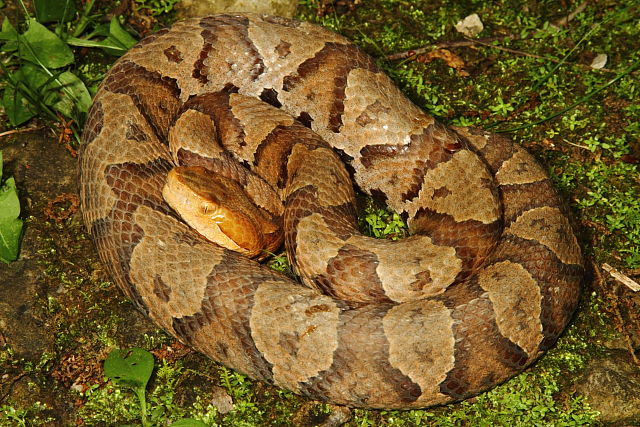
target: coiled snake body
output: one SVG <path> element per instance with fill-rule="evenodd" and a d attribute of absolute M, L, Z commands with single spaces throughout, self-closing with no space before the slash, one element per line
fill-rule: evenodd
<path fill-rule="evenodd" d="M 80 179 L 84 219 L 109 272 L 128 297 L 162 328 L 210 357 L 249 376 L 316 399 L 353 406 L 379 408 L 418 408 L 466 398 L 489 388 L 523 370 L 556 341 L 577 305 L 583 269 L 580 250 L 559 198 L 543 169 L 521 148 L 500 137 L 470 128 L 447 129 L 408 101 L 368 56 L 342 37 L 315 25 L 276 17 L 238 14 L 185 20 L 144 39 L 113 66 L 97 94 L 86 125 L 81 148 Z M 304 285 L 209 241 L 182 221 L 161 195 L 168 171 L 188 163 L 235 182 L 276 226 L 283 225 L 288 255 Z M 413 236 L 394 242 L 363 238 L 357 230 L 351 176 L 362 191 L 381 198 L 407 220 Z M 282 237 L 263 237 L 276 246 Z M 265 194 L 282 199 L 284 207 Z"/>

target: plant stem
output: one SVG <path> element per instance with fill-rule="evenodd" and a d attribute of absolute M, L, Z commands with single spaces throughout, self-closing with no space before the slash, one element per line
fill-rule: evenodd
<path fill-rule="evenodd" d="M 511 128 L 494 130 L 494 132 L 499 133 L 511 132 L 523 129 L 540 124 L 559 116 L 571 110 L 582 103 L 589 100 L 598 93 L 602 91 L 630 73 L 640 65 L 640 60 L 633 63 L 613 79 L 601 86 L 593 90 L 573 103 L 551 115 L 533 122 Z"/>
<path fill-rule="evenodd" d="M 89 24 L 90 20 L 88 16 L 93 6 L 95 0 L 89 0 L 85 6 L 79 20 L 76 28 L 72 35 L 74 37 L 79 37 L 84 31 L 87 25 Z"/>
<path fill-rule="evenodd" d="M 31 16 L 28 11 L 28 10 L 25 5 L 23 1 L 24 0 L 19 0 L 20 4 L 24 10 L 24 12 L 27 18 L 30 19 L 31 17 Z"/>
<path fill-rule="evenodd" d="M 147 418 L 147 413 L 146 402 L 145 389 L 143 388 L 135 388 L 134 390 L 140 402 L 141 416 L 141 423 L 143 427 L 147 427 L 151 425 L 148 421 Z"/>

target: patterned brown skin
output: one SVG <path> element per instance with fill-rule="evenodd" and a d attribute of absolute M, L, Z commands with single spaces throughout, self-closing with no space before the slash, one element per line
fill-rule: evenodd
<path fill-rule="evenodd" d="M 162 328 L 212 358 L 247 375 L 312 398 L 350 406 L 374 408 L 420 408 L 467 398 L 490 388 L 525 369 L 556 341 L 577 306 L 583 272 L 582 257 L 563 205 L 543 169 L 524 150 L 502 138 L 471 128 L 448 129 L 410 103 L 366 55 L 341 36 L 308 23 L 258 15 L 224 15 L 183 21 L 142 41 L 114 65 L 96 96 L 84 132 L 80 161 L 80 188 L 84 220 L 112 277 L 132 301 Z M 288 255 L 307 287 L 206 239 L 183 223 L 161 196 L 165 178 L 172 168 L 189 164 L 205 167 L 245 186 L 253 203 L 275 218 L 282 218 Z M 357 231 L 350 175 L 362 191 L 383 197 L 389 206 L 407 218 L 413 235 L 398 242 L 371 240 Z M 336 153 L 350 162 L 345 168 Z"/>

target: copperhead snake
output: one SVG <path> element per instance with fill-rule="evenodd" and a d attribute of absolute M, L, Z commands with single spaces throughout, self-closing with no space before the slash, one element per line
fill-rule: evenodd
<path fill-rule="evenodd" d="M 410 102 L 368 56 L 343 37 L 313 24 L 278 17 L 235 14 L 183 20 L 144 39 L 114 64 L 97 93 L 85 126 L 80 153 L 80 189 L 84 221 L 111 276 L 138 308 L 169 333 L 222 364 L 255 378 L 315 399 L 357 407 L 380 408 L 420 408 L 467 398 L 490 388 L 524 370 L 558 339 L 577 305 L 583 273 L 582 255 L 563 204 L 543 168 L 523 149 L 503 138 L 474 128 L 446 128 Z M 234 180 L 260 210 L 258 215 L 284 227 L 284 236 L 255 238 L 275 246 L 283 239 L 299 281 L 294 281 L 236 252 L 213 243 L 187 225 L 162 196 L 168 172 L 184 165 L 224 180 Z M 361 191 L 381 199 L 408 222 L 412 235 L 396 242 L 363 237 L 357 229 L 352 178 Z M 283 201 L 275 203 L 262 194 L 269 193 Z"/>

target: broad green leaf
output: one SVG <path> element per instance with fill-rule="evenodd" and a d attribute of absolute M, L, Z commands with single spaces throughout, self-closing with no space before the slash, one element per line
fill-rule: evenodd
<path fill-rule="evenodd" d="M 106 52 L 112 55 L 117 56 L 121 56 L 128 50 L 121 46 L 120 43 L 110 40 L 106 39 L 102 41 L 93 40 L 80 38 L 71 37 L 66 40 L 68 44 L 72 46 L 87 47 L 94 48 L 92 47 L 102 48 Z"/>
<path fill-rule="evenodd" d="M 59 99 L 52 107 L 67 117 L 71 118 L 75 116 L 74 112 L 84 113 L 88 112 L 91 104 L 91 97 L 84 83 L 75 75 L 69 71 L 65 71 L 54 81 L 50 82 L 47 87 L 47 91 L 57 91 Z"/>
<path fill-rule="evenodd" d="M 41 23 L 54 22 L 68 21 L 72 19 L 76 11 L 75 2 L 71 0 L 35 0 L 33 1 L 35 8 L 37 21 Z"/>
<path fill-rule="evenodd" d="M 104 363 L 104 369 L 105 375 L 120 385 L 125 385 L 138 390 L 144 390 L 151 375 L 153 370 L 154 362 L 153 356 L 148 351 L 138 348 L 127 350 L 115 349 L 111 351 Z"/>
<path fill-rule="evenodd" d="M 121 26 L 117 18 L 115 17 L 111 19 L 109 30 L 109 36 L 104 41 L 105 44 L 116 46 L 116 49 L 104 47 L 104 51 L 112 55 L 120 56 L 135 44 L 136 40 L 125 30 Z"/>
<path fill-rule="evenodd" d="M 46 72 L 41 68 L 31 64 L 25 64 L 14 76 L 16 80 L 24 84 L 38 101 L 70 118 L 75 118 L 78 113 L 82 114 L 87 112 L 91 103 L 91 97 L 88 90 L 82 81 L 75 75 L 69 71 L 57 72 L 52 75 Z"/>
<path fill-rule="evenodd" d="M 3 40 L 14 40 L 16 39 L 18 34 L 16 29 L 13 26 L 7 17 L 5 17 L 3 21 L 0 33 L 0 39 Z"/>
<path fill-rule="evenodd" d="M 16 40 L 18 37 L 18 32 L 6 16 L 2 22 L 2 29 L 0 32 L 0 40 Z"/>
<path fill-rule="evenodd" d="M 29 87 L 33 92 L 41 92 L 53 77 L 42 69 L 42 68 L 32 64 L 27 63 L 22 66 L 14 75 L 15 78 Z"/>
<path fill-rule="evenodd" d="M 10 124 L 14 127 L 26 122 L 37 114 L 37 111 L 16 87 L 8 86 L 3 90 L 2 104 L 9 119 Z"/>
<path fill-rule="evenodd" d="M 14 219 L 18 217 L 20 213 L 20 206 L 17 194 L 14 177 L 10 177 L 4 182 L 0 188 L 0 220 Z"/>
<path fill-rule="evenodd" d="M 131 48 L 137 41 L 134 37 L 125 30 L 120 24 L 117 18 L 111 18 L 109 29 L 110 36 L 114 38 L 120 44 L 127 49 Z"/>
<path fill-rule="evenodd" d="M 5 52 L 11 52 L 17 50 L 18 46 L 17 41 L 18 37 L 18 33 L 6 16 L 3 21 L 2 26 L 0 33 L 0 40 L 6 40 L 6 43 L 3 45 L 1 50 Z"/>
<path fill-rule="evenodd" d="M 73 53 L 67 44 L 64 42 L 52 32 L 32 18 L 28 20 L 28 30 L 21 36 L 19 36 L 19 55 L 24 59 L 30 62 L 52 69 L 59 68 L 69 64 L 74 61 Z"/>
<path fill-rule="evenodd" d="M 18 218 L 20 211 L 20 206 L 14 179 L 11 176 L 0 188 L 0 261 L 7 263 L 13 261 L 17 258 L 20 238 L 22 231 L 22 220 Z M 0 151 L 0 177 L 2 169 L 2 155 Z"/>
<path fill-rule="evenodd" d="M 0 220 L 0 262 L 8 263 L 16 260 L 18 256 L 20 239 L 22 232 L 23 220 L 16 218 L 9 220 Z"/>
<path fill-rule="evenodd" d="M 206 426 L 208 425 L 201 421 L 189 418 L 185 418 L 175 422 L 169 425 L 171 426 L 168 427 L 208 427 Z"/>
<path fill-rule="evenodd" d="M 59 100 L 56 93 L 50 90 L 50 86 L 53 81 L 54 76 L 47 73 L 42 68 L 32 64 L 25 63 L 14 75 L 16 83 L 21 83 L 25 86 L 19 85 L 21 90 L 28 90 L 31 95 L 30 99 L 35 102 L 49 106 L 51 106 Z"/>
<path fill-rule="evenodd" d="M 107 53 L 116 56 L 121 56 L 136 43 L 136 39 L 123 29 L 116 17 L 112 19 L 108 27 L 104 26 L 97 26 L 94 35 L 102 35 L 106 38 L 101 41 L 71 37 L 66 40 L 69 45 L 85 47 L 97 47 L 101 48 Z"/>

